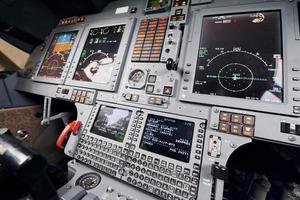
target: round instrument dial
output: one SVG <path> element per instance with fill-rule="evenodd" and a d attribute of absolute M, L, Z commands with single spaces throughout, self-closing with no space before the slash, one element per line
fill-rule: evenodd
<path fill-rule="evenodd" d="M 99 185 L 100 181 L 101 183 L 101 178 L 99 174 L 95 173 L 89 173 L 85 174 L 78 178 L 76 182 L 76 185 L 78 185 L 85 189 L 85 190 L 89 190 L 94 188 Z"/>
<path fill-rule="evenodd" d="M 128 80 L 130 87 L 135 88 L 141 88 L 145 86 L 146 77 L 147 77 L 146 73 L 143 70 L 139 69 L 135 69 L 137 70 L 133 70 L 129 75 L 129 76 Z"/>

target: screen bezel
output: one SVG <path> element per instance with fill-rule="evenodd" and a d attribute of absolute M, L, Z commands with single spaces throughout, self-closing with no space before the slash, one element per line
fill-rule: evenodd
<path fill-rule="evenodd" d="M 99 22 L 92 23 L 88 24 L 85 28 L 82 36 L 82 40 L 79 44 L 75 54 L 74 59 L 70 68 L 65 84 L 67 85 L 91 88 L 99 90 L 111 91 L 115 91 L 119 82 L 120 77 L 123 70 L 124 63 L 126 58 L 125 54 L 127 49 L 128 49 L 129 43 L 132 33 L 133 26 L 136 18 L 126 18 L 124 19 L 116 19 L 104 20 L 99 23 Z M 110 79 L 109 83 L 100 83 L 90 82 L 75 80 L 73 78 L 76 72 L 77 67 L 80 59 L 80 56 L 86 43 L 90 30 L 90 29 L 104 27 L 109 26 L 113 26 L 115 25 L 125 25 L 124 33 L 123 34 L 119 47 L 115 61 L 112 65 L 113 69 Z"/>
<path fill-rule="evenodd" d="M 97 102 L 96 106 L 93 109 L 87 121 L 85 129 L 89 135 L 102 140 L 102 141 L 106 141 L 110 143 L 115 144 L 119 146 L 125 146 L 126 143 L 130 143 L 132 141 L 128 139 L 128 137 L 131 127 L 134 123 L 134 117 L 139 109 L 134 108 L 126 106 L 124 106 L 108 103 Z M 111 139 L 101 135 L 96 134 L 92 132 L 91 132 L 99 112 L 100 112 L 101 106 L 106 106 L 121 109 L 127 110 L 132 112 L 130 121 L 129 122 L 127 130 L 124 136 L 123 142 L 119 142 L 115 140 Z"/>
<path fill-rule="evenodd" d="M 83 24 L 79 25 L 75 25 L 58 27 L 57 28 L 53 30 L 48 39 L 45 46 L 44 51 L 41 56 L 41 61 L 40 61 L 33 77 L 34 82 L 35 81 L 48 83 L 59 84 L 63 84 L 65 80 L 75 53 L 77 47 L 79 42 L 80 41 L 84 26 Z M 60 78 L 42 77 L 38 76 L 40 70 L 48 52 L 55 35 L 61 33 L 74 32 L 72 31 L 77 31 L 77 35 L 72 47 L 68 58 L 63 70 L 62 74 Z"/>
<path fill-rule="evenodd" d="M 295 115 L 293 112 L 293 107 L 295 104 L 291 96 L 292 92 L 292 87 L 297 85 L 292 80 L 291 68 L 290 61 L 287 54 L 292 53 L 287 47 L 290 47 L 294 44 L 292 39 L 296 37 L 290 35 L 294 33 L 289 32 L 290 27 L 289 22 L 293 20 L 285 3 L 264 3 L 262 4 L 256 4 L 244 6 L 235 6 L 223 8 L 216 8 L 202 9 L 201 12 L 197 11 L 195 6 L 195 8 L 191 23 L 192 26 L 189 35 L 185 61 L 184 66 L 185 71 L 191 71 L 187 75 L 185 72 L 182 80 L 187 79 L 189 81 L 182 81 L 179 97 L 181 101 L 186 101 L 190 102 L 224 106 L 229 107 L 235 107 L 244 109 L 248 109 L 250 108 L 254 110 L 278 113 L 283 113 L 291 115 Z M 270 11 L 277 11 L 277 10 L 281 12 L 282 41 L 283 57 L 283 103 L 269 102 L 236 98 L 223 96 L 214 96 L 206 94 L 199 94 L 193 93 L 194 82 L 198 57 L 193 53 L 199 51 L 200 42 L 202 31 L 203 18 L 207 16 L 235 14 Z"/>
<path fill-rule="evenodd" d="M 180 162 L 184 162 L 187 163 L 189 162 L 191 157 L 191 153 L 193 141 L 195 129 L 195 122 L 184 120 L 176 118 L 172 118 L 161 115 L 157 115 L 151 114 L 148 114 L 147 116 L 143 130 L 141 139 L 139 144 L 139 148 L 149 152 L 161 155 L 169 158 L 174 159 Z M 148 120 L 150 117 L 150 115 L 151 115 L 152 119 L 154 119 L 156 117 L 171 119 L 178 121 L 181 121 L 188 122 L 193 124 L 193 130 L 191 134 L 192 134 L 191 139 L 191 145 L 189 150 L 188 161 L 181 160 L 174 158 L 173 158 L 170 156 L 165 155 L 157 153 L 157 152 L 152 151 L 148 149 L 145 149 L 141 147 L 144 135 L 145 135 L 146 127 Z"/>
<path fill-rule="evenodd" d="M 154 158 L 158 158 L 158 159 L 167 161 L 169 163 L 180 163 L 183 167 L 187 167 L 191 166 L 188 164 L 193 163 L 200 163 L 202 162 L 202 158 L 204 153 L 201 153 L 201 159 L 199 160 L 195 159 L 195 153 L 197 149 L 197 143 L 196 139 L 198 134 L 198 128 L 201 123 L 206 123 L 206 120 L 183 116 L 165 113 L 163 113 L 156 111 L 152 111 L 144 109 L 142 111 L 143 114 L 142 117 L 141 127 L 136 129 L 136 133 L 138 134 L 137 140 L 132 142 L 136 147 L 136 151 L 142 154 L 144 154 L 150 156 Z M 189 162 L 185 162 L 172 158 L 153 152 L 140 148 L 140 144 L 142 140 L 147 119 L 149 114 L 154 115 L 181 120 L 188 121 L 194 123 L 193 139 L 192 142 L 189 158 Z"/>

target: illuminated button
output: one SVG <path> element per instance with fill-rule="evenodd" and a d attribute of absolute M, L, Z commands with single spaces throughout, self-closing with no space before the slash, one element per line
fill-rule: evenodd
<path fill-rule="evenodd" d="M 241 125 L 236 124 L 232 124 L 230 130 L 231 133 L 236 134 L 241 134 L 241 128 L 242 130 Z"/>
<path fill-rule="evenodd" d="M 155 83 L 156 81 L 156 75 L 149 75 L 148 82 L 151 83 Z"/>
<path fill-rule="evenodd" d="M 171 95 L 172 93 L 173 88 L 168 86 L 164 86 L 163 93 L 165 95 Z"/>
<path fill-rule="evenodd" d="M 132 97 L 132 94 L 128 93 L 125 95 L 125 99 L 129 101 L 131 101 Z"/>
<path fill-rule="evenodd" d="M 83 98 L 80 98 L 80 103 L 84 103 L 85 102 L 85 98 L 81 97 Z"/>
<path fill-rule="evenodd" d="M 253 126 L 255 122 L 255 117 L 253 116 L 244 116 L 243 119 L 243 123 L 247 125 Z"/>
<path fill-rule="evenodd" d="M 139 95 L 135 95 L 137 94 L 133 95 L 132 96 L 131 101 L 136 102 L 139 100 Z"/>
<path fill-rule="evenodd" d="M 231 114 L 226 112 L 221 112 L 220 115 L 220 120 L 223 121 L 229 122 L 230 120 Z"/>
<path fill-rule="evenodd" d="M 221 132 L 227 133 L 229 129 L 229 124 L 221 122 L 219 124 L 219 129 L 217 129 Z"/>
<path fill-rule="evenodd" d="M 254 133 L 253 128 L 254 127 L 248 126 L 244 126 L 243 129 L 243 133 L 241 133 L 245 136 L 247 136 L 252 137 L 253 135 L 253 131 Z"/>
<path fill-rule="evenodd" d="M 86 97 L 87 95 L 87 91 L 82 91 L 82 97 Z"/>
<path fill-rule="evenodd" d="M 80 89 L 77 94 L 79 96 L 83 95 L 82 94 L 82 91 Z"/>
<path fill-rule="evenodd" d="M 71 101 L 75 101 L 76 97 L 77 96 L 72 96 L 71 99 Z"/>
<path fill-rule="evenodd" d="M 159 97 L 155 98 L 155 100 L 154 104 L 157 105 L 162 105 L 163 103 L 163 102 L 162 98 L 157 98 Z"/>
<path fill-rule="evenodd" d="M 80 101 L 80 97 L 77 96 L 75 100 L 75 102 L 79 102 Z"/>
<path fill-rule="evenodd" d="M 239 123 L 242 123 L 242 115 L 238 114 L 232 114 L 231 118 L 231 122 L 237 123 L 241 124 Z"/>
<path fill-rule="evenodd" d="M 154 89 L 154 85 L 147 85 L 146 88 L 146 93 L 153 93 Z"/>

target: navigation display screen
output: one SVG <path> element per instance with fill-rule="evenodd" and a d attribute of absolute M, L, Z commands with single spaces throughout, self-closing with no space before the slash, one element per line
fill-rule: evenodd
<path fill-rule="evenodd" d="M 283 63 L 282 46 L 281 23 L 281 15 L 280 11 L 270 11 L 266 12 L 210 16 L 205 16 L 203 19 L 202 30 L 193 90 L 193 93 L 214 95 L 272 102 L 283 102 Z"/>
<path fill-rule="evenodd" d="M 91 131 L 92 133 L 108 138 L 119 142 L 123 142 L 129 123 L 130 119 L 131 119 L 132 111 L 128 110 L 122 109 L 106 106 L 101 106 L 100 111 L 99 111 L 92 128 Z"/>
<path fill-rule="evenodd" d="M 109 82 L 112 75 L 113 67 L 112 65 L 118 52 L 123 33 L 126 25 L 115 25 L 113 26 L 108 26 L 90 29 L 86 42 L 80 56 L 79 62 L 73 79 L 80 81 L 91 82 L 105 84 Z"/>
<path fill-rule="evenodd" d="M 144 131 L 140 145 L 140 148 L 149 151 L 172 158 L 181 161 L 185 162 L 189 162 L 190 154 L 192 143 L 194 127 L 194 123 L 186 121 L 164 117 L 149 114 L 147 118 L 145 127 Z"/>
<path fill-rule="evenodd" d="M 74 31 L 70 32 L 58 33 L 55 34 L 48 50 L 45 57 L 37 76 L 40 77 L 56 78 L 60 78 L 62 75 L 63 70 L 65 65 L 67 61 L 71 50 L 77 35 L 78 31 Z"/>

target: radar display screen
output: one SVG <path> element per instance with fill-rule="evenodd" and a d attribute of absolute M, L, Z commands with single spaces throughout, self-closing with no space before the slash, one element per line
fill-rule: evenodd
<path fill-rule="evenodd" d="M 144 131 L 140 145 L 140 148 L 145 150 L 169 157 L 177 160 L 185 162 L 189 162 L 190 154 L 192 143 L 194 127 L 194 123 L 182 120 L 175 119 L 159 116 L 149 114 L 147 118 L 145 127 Z"/>
<path fill-rule="evenodd" d="M 54 78 L 60 78 L 62 75 L 63 70 L 65 65 L 67 61 L 71 50 L 77 35 L 78 31 L 74 31 L 70 32 L 58 33 L 55 34 L 48 50 L 45 57 L 37 76 L 39 77 Z"/>
<path fill-rule="evenodd" d="M 108 138 L 119 142 L 123 142 L 129 123 L 130 119 L 131 119 L 132 111 L 128 110 L 122 109 L 106 106 L 101 106 L 92 128 L 91 131 L 92 133 Z"/>
<path fill-rule="evenodd" d="M 205 16 L 203 19 L 202 30 L 193 90 L 194 93 L 220 96 L 224 96 L 270 102 L 283 102 L 283 65 L 282 46 L 281 23 L 281 15 L 280 11 L 267 11 L 269 12 L 249 13 L 213 16 Z"/>
<path fill-rule="evenodd" d="M 125 25 L 115 25 L 113 26 L 107 26 L 95 28 L 90 29 L 86 42 L 81 53 L 79 61 L 73 79 L 79 81 L 92 82 L 96 83 L 105 84 L 109 82 L 113 71 L 113 65 L 115 58 L 117 55 L 125 27 Z"/>

